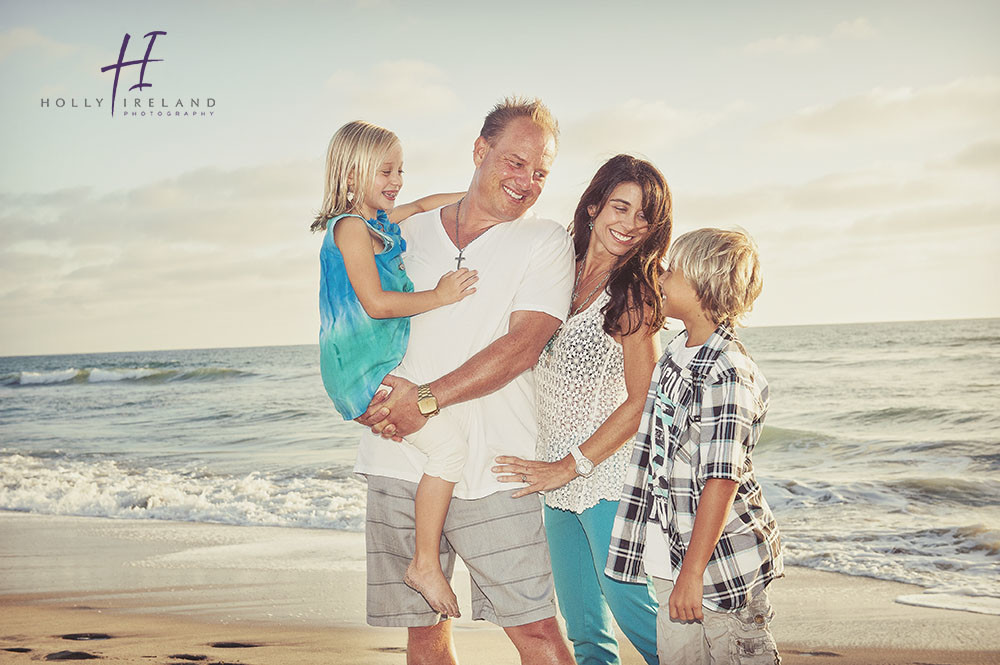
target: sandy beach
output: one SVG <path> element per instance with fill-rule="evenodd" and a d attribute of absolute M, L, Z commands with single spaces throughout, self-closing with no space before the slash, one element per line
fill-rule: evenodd
<path fill-rule="evenodd" d="M 36 515 L 0 512 L 0 662 L 11 663 L 92 658 L 114 663 L 234 663 L 267 665 L 330 663 L 384 664 L 405 663 L 405 630 L 375 629 L 364 625 L 364 535 L 335 531 Z M 1000 616 L 908 606 L 895 602 L 896 597 L 921 593 L 920 587 L 794 567 L 771 588 L 777 615 L 773 629 L 786 664 L 924 663 L 947 664 L 1000 663 Z M 516 652 L 496 626 L 463 618 L 455 621 L 456 642 L 462 662 L 487 665 L 518 662 Z M 464 609 L 468 607 L 468 574 L 460 568 L 454 583 Z M 635 651 L 623 641 L 623 662 L 630 665 L 642 663 Z"/>

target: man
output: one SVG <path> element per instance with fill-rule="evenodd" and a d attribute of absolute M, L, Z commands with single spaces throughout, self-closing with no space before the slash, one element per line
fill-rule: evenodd
<path fill-rule="evenodd" d="M 473 580 L 473 618 L 490 620 L 504 628 L 525 663 L 573 664 L 573 660 L 556 623 L 550 564 L 537 496 L 512 499 L 510 485 L 498 482 L 490 470 L 498 454 L 535 455 L 534 385 L 529 371 L 568 312 L 573 280 L 571 239 L 555 222 L 524 217 L 541 192 L 556 153 L 558 126 L 548 109 L 538 100 L 506 99 L 491 110 L 473 147 L 475 171 L 466 197 L 457 204 L 411 217 L 402 227 L 407 244 L 406 268 L 417 290 L 433 288 L 442 273 L 460 266 L 478 269 L 477 293 L 456 304 L 413 317 L 407 353 L 395 373 L 384 381 L 394 389 L 383 403 L 378 395 L 360 422 L 373 428 L 362 437 L 355 471 L 368 476 L 368 622 L 376 626 L 408 626 L 408 664 L 456 664 L 450 620 L 443 620 L 403 579 L 414 548 L 414 496 L 426 457 L 410 445 L 391 440 L 414 432 L 443 408 L 468 438 L 469 452 L 462 478 L 455 488 L 442 539 L 442 567 L 450 577 L 456 553 L 464 559 Z"/>

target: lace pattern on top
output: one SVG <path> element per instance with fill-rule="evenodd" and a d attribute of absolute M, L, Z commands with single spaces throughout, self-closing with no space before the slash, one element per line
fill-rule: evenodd
<path fill-rule="evenodd" d="M 624 373 L 624 354 L 620 344 L 604 332 L 602 308 L 611 296 L 605 291 L 585 310 L 570 318 L 559 328 L 542 353 L 534 369 L 538 420 L 537 456 L 539 460 L 551 462 L 564 458 L 573 446 L 584 443 L 627 397 Z M 589 478 L 577 477 L 564 486 L 545 493 L 546 505 L 579 513 L 604 499 L 617 501 L 620 497 L 633 445 L 630 441 L 597 466 Z"/>

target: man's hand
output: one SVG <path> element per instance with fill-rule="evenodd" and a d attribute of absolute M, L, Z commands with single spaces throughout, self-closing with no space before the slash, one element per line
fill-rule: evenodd
<path fill-rule="evenodd" d="M 426 418 L 420 413 L 416 403 L 417 386 L 408 380 L 388 374 L 381 382 L 393 389 L 388 395 L 383 390 L 376 393 L 366 412 L 355 421 L 370 428 L 372 432 L 400 442 L 403 437 L 420 429 L 426 423 Z"/>
<path fill-rule="evenodd" d="M 702 608 L 703 590 L 703 583 L 701 579 L 693 575 L 686 575 L 683 568 L 676 580 L 669 599 L 669 615 L 672 620 L 683 621 L 702 621 L 704 617 Z"/>

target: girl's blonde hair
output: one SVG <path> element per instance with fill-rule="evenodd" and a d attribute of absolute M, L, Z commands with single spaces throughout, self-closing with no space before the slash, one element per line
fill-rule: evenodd
<path fill-rule="evenodd" d="M 751 310 L 754 302 L 762 290 L 762 280 L 757 247 L 752 238 L 744 230 L 726 230 L 715 228 L 702 228 L 682 235 L 675 240 L 667 255 L 668 268 L 672 271 L 679 269 L 693 287 L 704 310 L 716 324 L 738 325 L 745 314 Z"/>
<path fill-rule="evenodd" d="M 327 153 L 323 203 L 310 228 L 313 232 L 326 230 L 328 220 L 337 215 L 350 212 L 362 213 L 365 193 L 369 190 L 374 180 L 376 171 L 387 152 L 400 142 L 393 132 L 379 126 L 363 121 L 352 121 L 339 128 L 330 141 Z M 348 187 L 348 179 L 353 179 L 352 186 Z"/>

